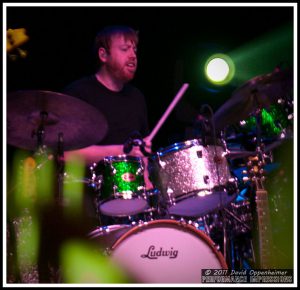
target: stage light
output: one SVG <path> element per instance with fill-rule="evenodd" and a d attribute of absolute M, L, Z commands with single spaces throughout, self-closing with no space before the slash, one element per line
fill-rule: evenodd
<path fill-rule="evenodd" d="M 270 33 L 263 35 L 236 48 L 230 52 L 230 56 L 235 65 L 235 75 L 234 80 L 237 85 L 241 85 L 256 76 L 266 74 L 271 72 L 279 65 L 283 68 L 288 67 L 292 67 L 294 61 L 293 56 L 294 46 L 294 34 L 293 23 L 291 22 L 277 29 L 273 29 Z"/>
<path fill-rule="evenodd" d="M 216 85 L 224 85 L 230 82 L 234 75 L 234 71 L 235 71 L 234 65 L 232 61 L 227 55 L 218 53 L 220 54 L 215 54 L 208 58 L 208 59 L 205 64 L 205 74 L 208 80 L 212 83 Z"/>

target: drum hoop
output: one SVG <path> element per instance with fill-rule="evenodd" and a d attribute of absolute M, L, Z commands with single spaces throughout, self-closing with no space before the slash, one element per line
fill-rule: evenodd
<path fill-rule="evenodd" d="M 201 139 L 193 139 L 189 140 L 182 142 L 175 143 L 171 145 L 166 147 L 159 150 L 154 154 L 151 157 L 154 159 L 165 156 L 165 155 L 177 152 L 183 150 L 188 149 L 194 146 L 198 146 L 207 147 L 205 146 L 212 147 L 219 147 L 223 149 L 225 151 L 224 145 L 222 144 L 220 144 L 220 139 L 217 139 L 217 143 L 219 143 L 215 145 L 213 144 L 206 144 L 208 145 L 204 146 Z"/>
<path fill-rule="evenodd" d="M 107 202 L 117 200 L 117 199 L 124 200 L 123 198 L 122 198 L 124 194 L 126 194 L 125 192 L 119 191 L 114 193 L 113 193 L 108 197 L 101 200 L 100 200 L 98 205 L 101 205 Z M 146 200 L 146 190 L 140 190 L 138 191 L 132 191 L 131 196 L 132 194 L 132 198 L 138 199 L 142 199 Z"/>
<path fill-rule="evenodd" d="M 104 157 L 104 162 L 112 162 L 116 161 L 115 162 L 123 161 L 127 162 L 125 161 L 136 161 L 141 162 L 142 158 L 140 157 L 127 155 L 123 154 L 125 155 L 109 156 Z"/>
<path fill-rule="evenodd" d="M 130 225 L 124 224 L 115 224 L 117 225 L 100 226 L 96 227 L 93 231 L 89 232 L 87 236 L 91 239 L 99 237 L 101 233 L 104 233 L 107 227 L 109 229 L 109 233 L 111 233 L 120 229 L 131 227 Z"/>
<path fill-rule="evenodd" d="M 228 269 L 227 263 L 226 263 L 225 259 L 220 251 L 214 246 L 215 244 L 211 239 L 211 238 L 204 233 L 197 229 L 191 225 L 186 223 L 182 223 L 179 221 L 168 219 L 164 220 L 154 220 L 146 223 L 142 225 L 138 225 L 134 227 L 125 233 L 118 239 L 115 241 L 111 248 L 111 251 L 113 251 L 125 240 L 130 236 L 135 233 L 141 232 L 142 231 L 157 224 L 174 225 L 176 225 L 183 228 L 191 230 L 191 232 L 195 235 L 199 237 L 212 249 L 214 253 L 217 257 L 223 269 Z"/>
<path fill-rule="evenodd" d="M 199 140 L 197 139 L 191 139 L 193 140 L 188 140 L 183 142 L 175 143 L 167 147 L 162 149 L 157 152 L 157 155 L 156 154 L 155 153 L 153 157 L 157 156 L 158 155 L 161 156 L 165 156 L 163 155 L 171 153 L 176 152 L 182 150 L 187 149 L 194 146 L 201 145 Z M 175 148 L 178 147 L 176 150 L 171 150 Z"/>

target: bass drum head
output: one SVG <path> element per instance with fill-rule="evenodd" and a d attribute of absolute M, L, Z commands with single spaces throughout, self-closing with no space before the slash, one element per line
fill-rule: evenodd
<path fill-rule="evenodd" d="M 187 224 L 183 224 L 174 220 L 156 220 L 135 227 L 131 229 L 116 241 L 112 247 L 111 258 L 120 266 L 134 279 L 136 283 L 201 283 L 201 269 L 227 269 L 226 263 L 221 253 L 215 247 L 211 239 L 204 233 L 192 226 Z"/>

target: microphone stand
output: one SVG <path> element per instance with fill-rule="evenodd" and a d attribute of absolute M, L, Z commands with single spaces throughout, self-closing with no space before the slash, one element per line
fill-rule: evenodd
<path fill-rule="evenodd" d="M 194 124 L 195 129 L 198 131 L 197 134 L 198 136 L 199 134 L 202 141 L 203 146 L 206 147 L 208 145 L 207 142 L 207 136 L 208 130 L 206 122 L 207 121 L 205 117 L 203 117 L 200 113 L 197 118 Z"/>

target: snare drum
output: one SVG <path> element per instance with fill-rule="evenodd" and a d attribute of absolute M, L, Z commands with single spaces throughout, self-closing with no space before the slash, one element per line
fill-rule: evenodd
<path fill-rule="evenodd" d="M 177 143 L 158 152 L 149 159 L 149 170 L 152 182 L 161 192 L 171 215 L 188 216 L 188 217 L 199 216 L 211 211 L 229 204 L 233 201 L 236 195 L 232 194 L 237 188 L 237 184 L 235 179 L 231 175 L 223 147 L 219 146 L 209 145 L 205 146 L 201 145 L 199 140 L 195 139 L 180 143 Z M 230 186 L 230 192 L 227 190 Z"/>
<path fill-rule="evenodd" d="M 183 224 L 174 220 L 156 220 L 132 228 L 121 236 L 112 246 L 111 255 L 112 260 L 121 266 L 138 283 L 201 283 L 201 269 L 227 269 L 227 265 L 225 260 L 221 253 L 217 250 L 212 241 L 206 234 L 198 230 L 194 226 L 187 224 Z"/>
<path fill-rule="evenodd" d="M 98 209 L 102 214 L 110 216 L 128 216 L 143 212 L 147 205 L 147 200 L 144 179 L 144 166 L 142 158 L 123 155 L 118 156 L 114 156 L 106 157 L 91 168 L 92 172 L 92 178 L 94 186 L 99 193 L 98 199 L 99 201 Z"/>

